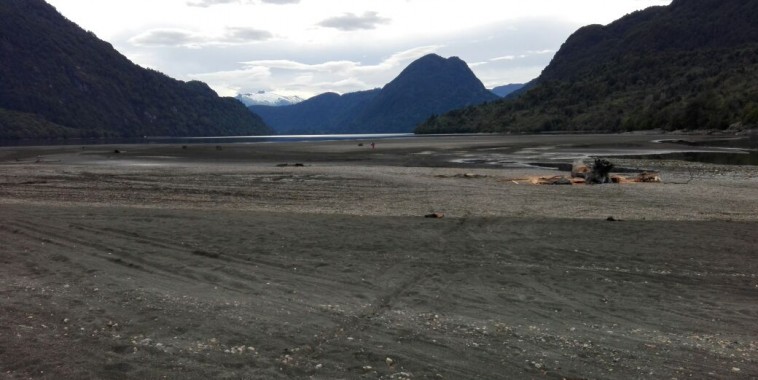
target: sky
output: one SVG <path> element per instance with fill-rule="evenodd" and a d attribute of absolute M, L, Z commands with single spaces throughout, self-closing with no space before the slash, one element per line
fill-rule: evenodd
<path fill-rule="evenodd" d="M 523 83 L 537 77 L 566 39 L 579 27 L 591 24 L 607 24 L 631 12 L 653 6 L 670 4 L 670 0 L 314 0 L 47 0 L 64 16 L 103 39 L 136 64 L 154 69 L 180 80 L 201 80 L 222 96 L 233 96 L 239 93 L 264 91 L 307 98 L 325 92 L 345 93 L 382 87 L 393 79 L 412 61 L 426 54 L 434 53 L 445 57 L 456 56 L 466 61 L 477 76 L 488 88 L 511 83 Z"/>

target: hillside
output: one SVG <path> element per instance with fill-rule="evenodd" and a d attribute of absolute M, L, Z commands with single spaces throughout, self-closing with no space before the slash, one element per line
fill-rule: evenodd
<path fill-rule="evenodd" d="M 581 28 L 566 41 L 545 70 L 520 97 L 482 106 L 456 110 L 443 116 L 429 119 L 417 129 L 419 133 L 464 132 L 612 131 L 627 131 L 657 128 L 669 129 L 723 129 L 735 123 L 754 126 L 758 120 L 758 54 L 758 2 L 747 0 L 676 0 L 670 6 L 650 8 L 630 14 L 606 26 L 593 25 Z"/>
<path fill-rule="evenodd" d="M 277 107 L 269 106 L 253 106 L 247 107 L 253 112 L 260 115 L 278 134 L 318 134 L 341 133 L 349 131 L 348 127 L 352 124 L 355 115 L 375 98 L 380 91 L 379 89 L 357 92 L 341 95 L 334 93 L 327 93 L 321 94 L 294 105 Z"/>
<path fill-rule="evenodd" d="M 526 85 L 522 84 L 506 84 L 508 85 L 499 86 L 492 89 L 491 91 L 500 97 L 505 97 L 521 89 Z"/>
<path fill-rule="evenodd" d="M 204 83 L 194 81 L 185 83 L 168 77 L 156 71 L 142 68 L 132 63 L 110 45 L 66 19 L 51 6 L 41 0 L 1 0 L 0 5 L 0 91 L 0 139 L 35 138 L 173 136 L 242 135 L 271 133 L 260 118 L 250 112 L 240 103 L 232 98 L 221 98 Z"/>
<path fill-rule="evenodd" d="M 355 132 L 411 132 L 417 124 L 435 114 L 440 114 L 456 108 L 480 104 L 498 99 L 498 97 L 486 89 L 464 61 L 456 57 L 446 59 L 432 54 L 420 58 L 412 63 L 396 78 L 384 87 L 375 99 L 356 117 Z"/>
<path fill-rule="evenodd" d="M 439 114 L 458 108 L 496 100 L 499 98 L 486 89 L 464 62 L 456 57 L 446 59 L 434 54 L 420 58 L 412 63 L 384 88 L 341 95 L 331 93 L 323 94 L 292 106 L 272 107 L 252 106 L 251 110 L 259 114 L 277 133 L 286 134 L 372 133 L 382 133 L 411 132 L 415 126 L 432 115 Z"/>

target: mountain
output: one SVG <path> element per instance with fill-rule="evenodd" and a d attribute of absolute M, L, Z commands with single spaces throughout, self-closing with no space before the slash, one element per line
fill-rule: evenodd
<path fill-rule="evenodd" d="M 187 82 L 178 81 L 156 71 L 142 68 L 132 63 L 110 45 L 66 19 L 51 6 L 42 0 L 1 0 L 0 6 L 0 139 L 32 138 L 109 137 L 238 135 L 267 134 L 271 131 L 261 120 L 233 98 L 221 98 L 204 83 L 195 81 Z"/>
<path fill-rule="evenodd" d="M 346 94 L 341 96 L 332 93 L 320 95 L 293 106 L 263 108 L 258 106 L 249 107 L 252 111 L 261 115 L 263 119 L 279 133 L 293 134 L 314 133 L 318 134 L 341 133 L 382 133 L 411 132 L 418 124 L 432 115 L 444 113 L 450 110 L 496 100 L 499 98 L 484 87 L 464 61 L 456 57 L 445 58 L 432 54 L 420 58 L 412 63 L 382 89 Z"/>
<path fill-rule="evenodd" d="M 733 124 L 758 125 L 758 29 L 758 2 L 753 0 L 675 0 L 668 6 L 653 7 L 630 14 L 606 26 L 594 25 L 583 27 L 571 35 L 539 77 L 519 96 L 483 106 L 457 110 L 436 118 L 431 118 L 416 129 L 417 133 L 468 132 L 608 131 L 628 131 L 657 128 L 668 129 L 723 129 Z"/>
<path fill-rule="evenodd" d="M 271 92 L 259 91 L 255 93 L 247 93 L 239 94 L 234 98 L 241 102 L 247 107 L 255 105 L 272 106 L 283 106 L 296 104 L 305 100 L 297 96 L 289 96 L 281 95 Z"/>
<path fill-rule="evenodd" d="M 509 84 L 507 85 L 499 86 L 492 89 L 491 91 L 500 97 L 505 97 L 521 89 L 526 85 L 522 84 Z"/>
<path fill-rule="evenodd" d="M 380 89 L 350 93 L 342 95 L 334 93 L 324 93 L 294 105 L 278 107 L 266 106 L 249 106 L 250 111 L 260 115 L 278 134 L 320 134 L 349 133 L 355 116 L 371 102 L 379 93 Z"/>

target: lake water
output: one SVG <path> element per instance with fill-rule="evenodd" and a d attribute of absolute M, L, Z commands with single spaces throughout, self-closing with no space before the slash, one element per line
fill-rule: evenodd
<path fill-rule="evenodd" d="M 0 140 L 0 146 L 39 146 L 62 145 L 90 145 L 113 144 L 196 144 L 219 143 L 258 143 L 325 141 L 354 140 L 376 140 L 412 137 L 413 133 L 396 133 L 394 134 L 343 134 L 321 135 L 281 135 L 259 136 L 230 136 L 208 137 L 154 137 L 110 139 L 76 139 L 54 140 Z"/>
<path fill-rule="evenodd" d="M 749 151 L 747 152 L 734 153 L 730 152 L 683 152 L 659 154 L 628 156 L 623 158 L 632 158 L 658 160 L 673 160 L 710 163 L 725 165 L 754 165 L 758 166 L 758 151 Z"/>

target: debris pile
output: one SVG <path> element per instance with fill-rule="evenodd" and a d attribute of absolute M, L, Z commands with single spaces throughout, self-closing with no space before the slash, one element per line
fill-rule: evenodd
<path fill-rule="evenodd" d="M 614 167 L 612 163 L 604 159 L 596 158 L 592 165 L 588 165 L 580 161 L 575 162 L 572 166 L 570 177 L 564 176 L 538 177 L 529 179 L 529 183 L 543 185 L 563 185 L 586 184 L 606 184 L 613 183 L 617 184 L 630 183 L 657 183 L 661 182 L 660 174 L 656 172 L 642 172 L 634 177 L 627 177 L 616 174 L 611 175 L 611 172 Z"/>

